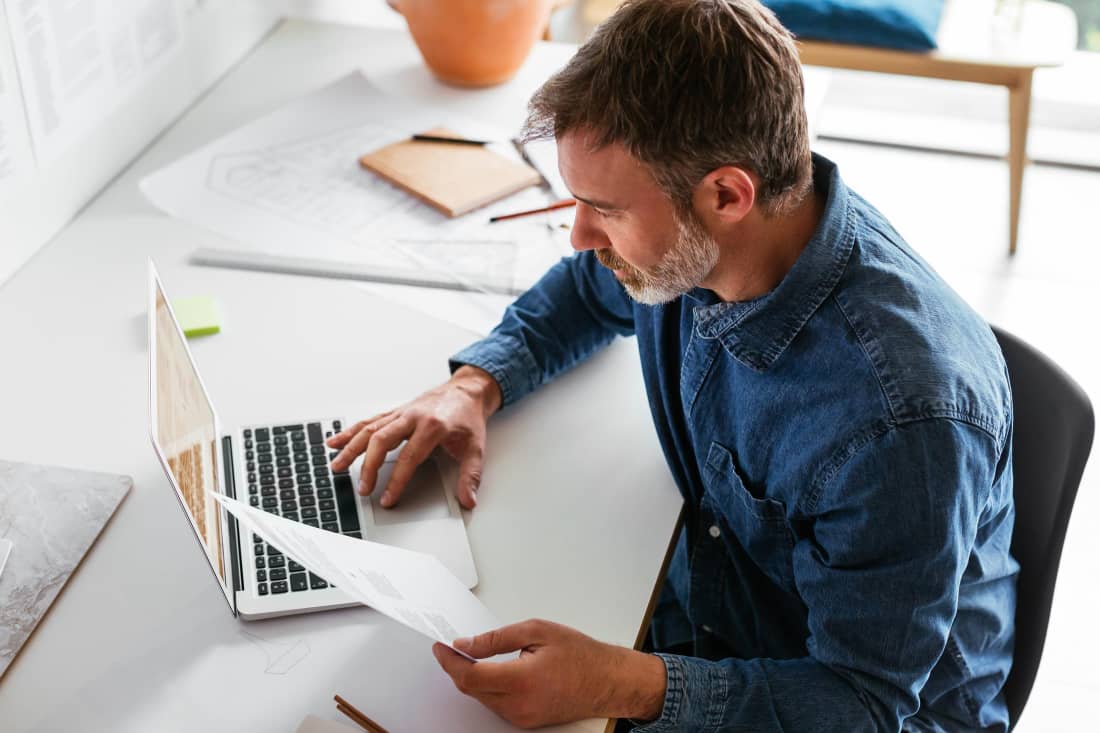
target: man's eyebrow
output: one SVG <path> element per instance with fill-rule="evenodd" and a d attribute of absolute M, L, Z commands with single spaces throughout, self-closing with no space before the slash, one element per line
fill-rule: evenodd
<path fill-rule="evenodd" d="M 607 202 L 582 197 L 574 194 L 573 197 L 577 200 L 584 203 L 593 208 L 604 210 L 617 211 L 625 209 L 625 207 Z"/>

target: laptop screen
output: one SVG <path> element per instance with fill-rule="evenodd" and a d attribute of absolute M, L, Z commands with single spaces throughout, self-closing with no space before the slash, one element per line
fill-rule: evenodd
<path fill-rule="evenodd" d="M 218 436 L 215 413 L 200 379 L 184 337 L 158 280 L 154 274 L 150 277 L 152 292 L 150 320 L 152 400 L 152 435 L 155 445 L 211 565 L 228 597 L 226 562 L 223 550 L 223 521 L 218 505 L 208 497 L 207 491 L 218 491 Z"/>

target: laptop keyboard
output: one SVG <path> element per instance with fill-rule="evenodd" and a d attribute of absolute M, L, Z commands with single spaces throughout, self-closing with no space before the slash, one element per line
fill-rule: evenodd
<path fill-rule="evenodd" d="M 328 450 L 323 441 L 342 429 L 340 421 L 332 421 L 328 427 L 319 422 L 250 428 L 242 431 L 249 501 L 250 505 L 291 520 L 361 539 L 356 498 L 351 478 L 347 472 L 334 473 L 329 464 L 336 454 Z M 264 596 L 324 589 L 332 586 L 253 534 L 252 554 L 258 594 Z"/>

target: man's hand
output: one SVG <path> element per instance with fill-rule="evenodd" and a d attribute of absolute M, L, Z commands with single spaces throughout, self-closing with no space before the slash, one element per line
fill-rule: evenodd
<path fill-rule="evenodd" d="M 501 405 L 500 385 L 486 372 L 473 366 L 463 366 L 454 373 L 449 381 L 398 408 L 359 422 L 330 438 L 327 443 L 330 448 L 342 449 L 332 462 L 333 471 L 344 471 L 360 454 L 364 454 L 359 490 L 362 495 L 371 495 L 387 453 L 407 440 L 407 444 L 400 453 L 381 500 L 382 507 L 390 507 L 396 504 L 417 467 L 440 445 L 459 462 L 459 478 L 456 492 L 459 502 L 468 509 L 474 508 L 482 472 L 487 419 Z"/>
<path fill-rule="evenodd" d="M 573 629 L 546 621 L 531 620 L 492 631 L 470 639 L 455 641 L 455 647 L 478 659 L 522 649 L 519 659 L 503 662 L 472 662 L 441 644 L 433 644 L 433 654 L 460 691 L 475 698 L 509 722 L 524 728 L 530 728 L 596 717 L 607 717 L 652 720 L 660 716 L 665 695 L 666 675 L 663 661 L 655 656 L 599 642 Z"/>

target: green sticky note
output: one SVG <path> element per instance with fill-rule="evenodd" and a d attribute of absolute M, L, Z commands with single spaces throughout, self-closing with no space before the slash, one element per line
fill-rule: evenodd
<path fill-rule="evenodd" d="M 172 299 L 172 307 L 175 314 L 185 335 L 190 338 L 215 334 L 220 332 L 222 320 L 219 306 L 214 298 L 207 296 Z"/>

